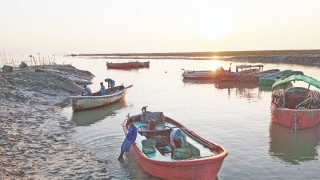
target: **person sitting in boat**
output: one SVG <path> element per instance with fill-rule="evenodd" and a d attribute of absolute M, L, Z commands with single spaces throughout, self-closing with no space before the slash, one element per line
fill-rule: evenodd
<path fill-rule="evenodd" d="M 108 82 L 108 88 L 113 88 L 115 85 L 115 81 L 113 79 L 109 78 L 105 79 L 105 82 Z"/>
<path fill-rule="evenodd" d="M 104 84 L 103 86 L 103 82 L 100 82 L 101 87 L 100 90 L 100 95 L 105 95 L 106 94 L 106 90 Z"/>
<path fill-rule="evenodd" d="M 175 156 L 174 155 L 174 149 L 176 148 L 180 148 L 184 147 L 185 148 L 189 148 L 185 133 L 179 128 L 178 129 L 172 130 L 170 134 L 171 151 L 171 157 Z"/>
<path fill-rule="evenodd" d="M 129 152 L 130 148 L 132 143 L 135 142 L 137 135 L 137 128 L 134 124 L 134 119 L 129 119 L 128 122 L 128 127 L 129 125 L 128 132 L 124 141 L 121 147 L 121 152 L 118 158 L 118 160 L 123 159 L 123 156 L 124 152 Z"/>
<path fill-rule="evenodd" d="M 92 94 L 91 89 L 86 85 L 84 85 L 84 92 L 81 94 L 84 96 L 91 96 Z"/>

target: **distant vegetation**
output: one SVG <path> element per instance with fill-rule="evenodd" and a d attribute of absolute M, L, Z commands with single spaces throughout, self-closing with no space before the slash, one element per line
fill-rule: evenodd
<path fill-rule="evenodd" d="M 123 53 L 103 54 L 71 54 L 71 56 L 248 56 L 269 55 L 280 55 L 301 54 L 320 54 L 320 50 L 261 50 L 259 51 L 226 51 L 206 52 L 178 52 L 158 53 Z"/>

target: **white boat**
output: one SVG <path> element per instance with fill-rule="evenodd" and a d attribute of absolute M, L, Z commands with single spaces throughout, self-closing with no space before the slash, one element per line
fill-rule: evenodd
<path fill-rule="evenodd" d="M 82 95 L 76 96 L 69 96 L 71 103 L 71 104 L 73 111 L 77 111 L 81 110 L 90 109 L 107 105 L 120 100 L 124 97 L 128 88 L 132 87 L 132 85 L 125 87 L 122 84 L 121 86 L 117 86 L 109 89 L 107 89 L 107 93 L 104 95 L 100 95 L 100 92 L 93 93 L 92 96 L 80 96 Z"/>
<path fill-rule="evenodd" d="M 198 71 L 192 70 L 183 70 L 183 71 L 182 75 L 184 79 L 216 79 L 219 74 L 223 73 L 227 73 L 229 71 L 222 69 L 219 69 L 215 70 L 202 70 Z"/>

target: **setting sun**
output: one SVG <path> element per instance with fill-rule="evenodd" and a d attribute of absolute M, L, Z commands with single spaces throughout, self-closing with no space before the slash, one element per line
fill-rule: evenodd
<path fill-rule="evenodd" d="M 219 40 L 224 38 L 228 36 L 231 32 L 232 28 L 231 13 L 227 5 L 222 3 L 214 3 L 213 2 L 209 3 L 203 4 L 198 7 L 198 28 L 201 35 L 208 39 L 213 40 Z"/>
<path fill-rule="evenodd" d="M 208 64 L 208 68 L 211 70 L 215 70 L 221 67 L 221 63 L 217 61 L 209 61 Z"/>

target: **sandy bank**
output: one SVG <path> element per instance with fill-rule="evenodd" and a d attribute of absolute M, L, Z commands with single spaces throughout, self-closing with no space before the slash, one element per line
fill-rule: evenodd
<path fill-rule="evenodd" d="M 19 179 L 23 178 L 38 179 L 71 179 L 108 178 L 106 168 L 107 164 L 99 160 L 94 156 L 82 150 L 76 144 L 72 142 L 70 136 L 73 131 L 74 124 L 61 115 L 61 106 L 68 104 L 67 96 L 73 94 L 77 94 L 82 91 L 82 87 L 78 85 L 68 77 L 76 77 L 90 81 L 94 77 L 89 71 L 81 71 L 69 65 L 52 65 L 47 66 L 36 67 L 20 70 L 9 73 L 0 73 L 0 168 L 0 177 L 5 178 Z"/>

